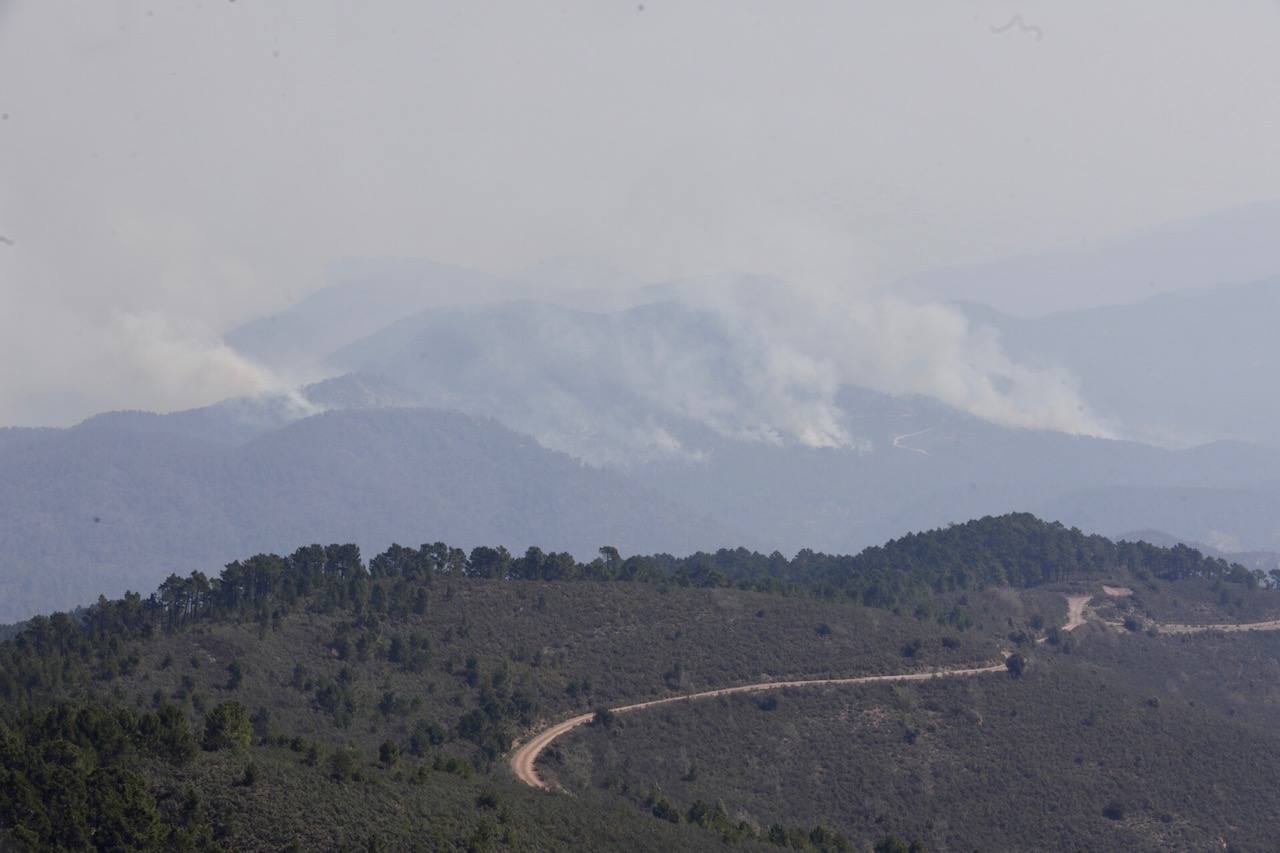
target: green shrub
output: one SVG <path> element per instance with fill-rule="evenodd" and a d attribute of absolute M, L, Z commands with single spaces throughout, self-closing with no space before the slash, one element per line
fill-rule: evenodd
<path fill-rule="evenodd" d="M 243 706 L 238 702 L 233 700 L 218 704 L 206 717 L 202 747 L 207 751 L 216 751 L 228 749 L 239 750 L 247 748 L 251 742 L 253 733 L 251 721 Z"/>

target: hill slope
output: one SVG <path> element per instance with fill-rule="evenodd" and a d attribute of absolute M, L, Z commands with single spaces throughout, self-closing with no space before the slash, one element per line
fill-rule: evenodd
<path fill-rule="evenodd" d="M 0 846 L 112 849 L 706 849 L 851 851 L 900 832 L 942 849 L 1053 849 L 1064 840 L 1104 847 L 1107 832 L 1139 849 L 1196 845 L 1211 836 L 1246 845 L 1275 831 L 1274 816 L 1258 805 L 1275 785 L 1268 762 L 1247 760 L 1273 749 L 1276 693 L 1266 637 L 1142 637 L 1091 622 L 1067 639 L 1055 631 L 1067 614 L 1055 582 L 1100 593 L 1102 582 L 1131 584 L 1134 594 L 1115 606 L 1139 615 L 1199 600 L 1209 621 L 1229 621 L 1233 611 L 1280 610 L 1280 592 L 1254 587 L 1251 576 L 1188 551 L 1121 545 L 1020 515 L 914 535 L 854 557 L 805 554 L 792 561 L 735 549 L 691 558 L 602 556 L 588 564 L 534 551 L 516 559 L 492 548 L 393 548 L 364 564 L 352 546 L 303 547 L 287 557 L 263 555 L 230 564 L 219 576 L 170 577 L 152 597 L 99 603 L 77 617 L 38 618 L 0 648 Z M 504 758 L 516 735 L 595 708 L 768 679 L 913 672 L 988 664 L 1004 647 L 1020 650 L 1025 677 L 989 674 L 981 684 L 905 683 L 881 689 L 672 704 L 655 717 L 604 718 L 583 730 L 591 755 L 569 741 L 546 759 L 576 796 L 533 791 L 510 776 Z M 864 607 L 852 593 L 873 582 L 903 593 L 883 607 Z M 1102 814 L 1117 798 L 1121 816 Z"/>
<path fill-rule="evenodd" d="M 1043 652 L 1030 672 L 1016 680 L 995 677 L 931 681 L 916 687 L 815 688 L 785 692 L 769 702 L 749 696 L 674 705 L 619 717 L 610 727 L 588 726 L 569 735 L 550 767 L 570 792 L 607 792 L 635 807 L 655 788 L 693 815 L 701 802 L 710 822 L 719 807 L 728 819 L 761 825 L 821 822 L 854 839 L 889 833 L 922 842 L 930 851 L 1013 850 L 1261 850 L 1270 848 L 1278 824 L 1271 805 L 1280 770 L 1255 756 L 1280 749 L 1274 683 L 1264 688 L 1258 680 L 1276 676 L 1280 639 L 1273 634 L 1217 641 L 1108 636 L 1093 631 L 1068 653 Z M 1214 659 L 1231 661 L 1224 672 L 1211 665 Z M 1234 705 L 1213 694 L 1233 693 Z M 1257 667 L 1253 675 L 1237 673 L 1244 666 Z"/>

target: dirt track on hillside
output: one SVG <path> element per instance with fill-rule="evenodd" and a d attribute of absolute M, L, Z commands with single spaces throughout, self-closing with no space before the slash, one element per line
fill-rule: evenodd
<path fill-rule="evenodd" d="M 1085 623 L 1087 605 L 1093 596 L 1089 595 L 1067 595 L 1068 617 L 1063 627 L 1064 631 L 1073 631 Z"/>
<path fill-rule="evenodd" d="M 625 705 L 609 709 L 613 714 L 623 714 L 667 704 L 735 694 L 763 692 L 778 689 L 827 685 L 853 685 L 892 682 L 926 681 L 941 678 L 964 677 L 1006 671 L 1006 664 L 1002 661 L 979 667 L 958 668 L 898 674 L 763 682 L 692 693 Z M 549 785 L 537 775 L 535 764 L 538 756 L 558 738 L 568 732 L 591 721 L 594 713 L 586 713 L 567 719 L 540 732 L 524 743 L 518 744 L 510 759 L 510 767 L 518 779 L 533 787 L 549 789 Z M 1280 619 L 1260 622 L 1210 625 L 1169 624 L 1156 626 L 1161 634 L 1191 634 L 1215 631 L 1233 632 L 1271 630 L 1280 630 Z M 1085 624 L 1092 595 L 1067 595 L 1068 616 L 1062 630 L 1071 631 Z M 1114 595 L 1110 588 L 1105 594 Z"/>
<path fill-rule="evenodd" d="M 1205 624 L 1159 624 L 1155 626 L 1160 634 L 1189 634 L 1213 632 L 1238 632 L 1257 631 L 1280 630 L 1280 620 L 1268 620 L 1259 622 L 1245 623 Z"/>
<path fill-rule="evenodd" d="M 620 706 L 610 709 L 613 714 L 624 714 L 661 705 L 734 694 L 763 692 L 780 689 L 827 685 L 844 685 L 933 680 L 939 678 L 961 677 L 1006 671 L 1006 664 L 1002 661 L 981 667 L 959 668 L 931 671 L 884 675 L 762 682 L 681 695 Z M 538 756 L 555 740 L 564 734 L 590 721 L 595 714 L 589 713 L 573 717 L 544 730 L 517 747 L 510 760 L 510 766 L 518 779 L 534 787 L 548 788 L 547 784 L 538 776 L 534 766 Z"/>

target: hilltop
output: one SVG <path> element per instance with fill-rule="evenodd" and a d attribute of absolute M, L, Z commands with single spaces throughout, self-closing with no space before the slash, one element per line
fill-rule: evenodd
<path fill-rule="evenodd" d="M 901 539 L 849 558 L 807 552 L 793 560 L 741 550 L 672 557 L 626 557 L 609 547 L 590 563 L 534 549 L 516 557 L 499 548 L 394 547 L 365 562 L 354 545 L 307 546 L 286 557 L 263 555 L 231 563 L 219 576 L 172 576 L 154 595 L 102 601 L 76 614 L 37 618 L 0 647 L 0 746 L 5 752 L 0 820 L 12 841 L 73 847 L 122 843 L 166 849 L 362 848 L 497 849 L 583 845 L 629 849 L 768 848 L 775 830 L 814 849 L 850 849 L 894 832 L 935 840 L 907 817 L 924 807 L 903 792 L 879 824 L 852 822 L 818 798 L 794 822 L 747 803 L 710 753 L 688 754 L 678 727 L 665 736 L 671 747 L 697 765 L 703 787 L 686 789 L 655 774 L 580 787 L 576 746 L 561 750 L 557 775 L 578 791 L 575 798 L 532 791 L 507 774 L 504 757 L 517 737 L 566 716 L 635 701 L 768 679 L 867 675 L 987 664 L 1012 646 L 1028 663 L 1022 680 L 1001 676 L 977 694 L 961 692 L 946 700 L 958 715 L 1009 707 L 1001 682 L 1029 692 L 1061 660 L 1125 677 L 1154 661 L 1159 670 L 1141 675 L 1144 695 L 1165 696 L 1158 678 L 1224 655 L 1256 660 L 1255 637 L 1223 645 L 1203 638 L 1148 638 L 1150 656 L 1096 620 L 1068 640 L 1051 630 L 1067 618 L 1061 590 L 1127 582 L 1135 592 L 1105 618 L 1228 622 L 1280 611 L 1280 597 L 1245 569 L 1188 549 L 1117 543 L 1021 515 L 987 519 Z M 1267 748 L 1253 724 L 1272 712 L 1257 689 L 1236 687 L 1229 705 L 1210 702 L 1200 716 L 1169 712 L 1168 730 L 1194 740 L 1222 725 L 1242 744 Z M 1244 816 L 1217 800 L 1209 813 L 1193 802 L 1160 805 L 1194 828 Z M 684 799 L 686 791 L 704 799 L 710 783 L 743 815 L 727 825 Z M 774 768 L 801 797 L 808 771 L 798 764 Z M 1216 784 L 1261 784 L 1252 770 Z M 893 688 L 893 696 L 930 695 L 924 685 Z M 803 713 L 803 697 L 781 697 L 786 713 Z M 1145 723 L 1121 715 L 1116 736 Z M 108 780 L 120 795 L 106 801 L 97 793 Z M 1173 658 L 1158 651 L 1171 641 L 1185 644 Z M 1112 704 L 1104 678 L 1096 701 Z M 1227 724 L 1228 710 L 1248 725 Z M 610 740 L 612 756 L 628 741 Z"/>

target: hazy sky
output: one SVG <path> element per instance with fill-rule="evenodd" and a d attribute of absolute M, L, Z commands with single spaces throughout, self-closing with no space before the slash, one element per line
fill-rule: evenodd
<path fill-rule="evenodd" d="M 639 2 L 439 3 L 405 0 L 353 4 L 336 0 L 0 0 L 0 280 L 0 423 L 63 423 L 104 408 L 189 406 L 270 383 L 218 343 L 216 334 L 237 322 L 281 307 L 322 284 L 328 263 L 347 257 L 423 257 L 496 271 L 513 271 L 557 255 L 588 257 L 643 278 L 732 269 L 783 273 L 830 293 L 864 292 L 913 271 L 1093 238 L 1242 203 L 1280 198 L 1280 7 L 1276 3 L 1058 2 Z"/>

